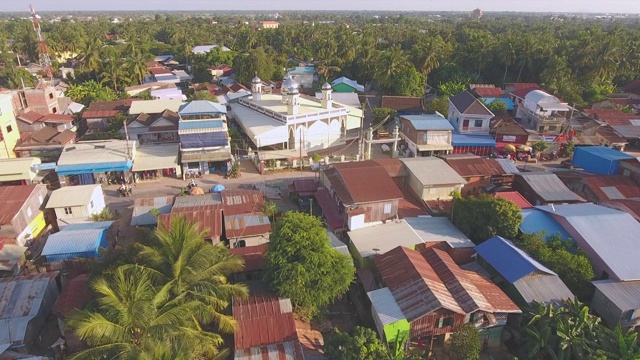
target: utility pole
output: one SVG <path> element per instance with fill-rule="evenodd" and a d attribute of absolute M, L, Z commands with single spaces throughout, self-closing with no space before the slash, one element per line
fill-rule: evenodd
<path fill-rule="evenodd" d="M 126 147 L 126 157 L 128 160 L 132 158 L 130 150 L 129 141 L 129 137 L 127 125 L 127 120 L 129 119 L 125 119 L 124 122 L 125 137 Z"/>
<path fill-rule="evenodd" d="M 300 147 L 299 151 L 300 163 L 300 171 L 304 170 L 303 169 L 303 160 L 302 156 L 303 138 L 303 132 L 301 128 L 300 135 Z"/>

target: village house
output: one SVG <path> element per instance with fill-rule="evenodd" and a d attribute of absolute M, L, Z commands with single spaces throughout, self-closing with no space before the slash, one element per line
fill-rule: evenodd
<path fill-rule="evenodd" d="M 257 246 L 263 244 L 268 243 L 271 230 L 270 218 L 263 213 L 257 212 L 256 213 L 229 215 L 224 215 L 224 234 L 229 244 L 230 248 Z"/>
<path fill-rule="evenodd" d="M 177 200 L 170 213 L 162 214 L 158 217 L 158 224 L 170 229 L 173 220 L 179 217 L 183 217 L 188 221 L 197 224 L 198 233 L 203 234 L 203 239 L 210 242 L 215 245 L 220 243 L 223 231 L 222 228 L 223 221 L 222 214 L 222 210 L 220 206 L 208 204 L 204 205 L 178 206 Z M 194 195 L 188 197 L 210 197 L 210 195 Z"/>
<path fill-rule="evenodd" d="M 52 114 L 63 113 L 66 109 L 63 103 L 70 103 L 70 98 L 62 98 L 58 97 L 61 96 L 54 86 L 49 86 L 41 87 L 39 86 L 35 88 L 28 88 L 11 91 L 12 104 L 15 114 L 19 114 L 31 111 L 43 114 Z"/>
<path fill-rule="evenodd" d="M 637 162 L 638 160 L 626 153 L 602 146 L 583 146 L 581 147 L 575 147 L 571 163 L 575 166 L 579 167 L 589 172 L 604 175 L 613 175 L 618 173 L 621 163 L 625 160 L 630 160 L 632 164 Z M 629 173 L 623 175 L 628 176 L 631 174 Z"/>
<path fill-rule="evenodd" d="M 507 200 L 515 204 L 521 209 L 528 209 L 533 208 L 533 205 L 528 202 L 519 192 L 515 191 L 502 191 L 493 193 L 493 197 L 498 198 L 502 198 Z"/>
<path fill-rule="evenodd" d="M 68 224 L 62 228 L 59 232 L 49 235 L 43 248 L 41 254 L 46 260 L 46 262 L 51 263 L 67 260 L 85 258 L 89 259 L 98 257 L 100 253 L 100 249 L 105 250 L 108 248 L 108 233 L 114 221 L 102 221 L 100 222 L 88 222 Z"/>
<path fill-rule="evenodd" d="M 479 263 L 489 271 L 494 282 L 499 285 L 512 300 L 521 307 L 525 307 L 529 304 L 536 302 L 548 305 L 560 305 L 564 301 L 575 297 L 555 272 L 547 268 L 518 248 L 510 241 L 499 236 L 496 236 L 475 247 L 479 257 Z"/>
<path fill-rule="evenodd" d="M 45 185 L 24 185 L 20 186 L 0 186 L 0 241 L 6 244 L 16 244 L 24 246 L 38 239 L 45 231 L 48 227 L 48 222 L 43 211 L 43 204 L 47 201 L 48 193 Z"/>
<path fill-rule="evenodd" d="M 365 90 L 364 86 L 359 84 L 355 81 L 343 76 L 332 81 L 331 84 L 333 89 L 336 93 L 357 92 L 363 93 Z"/>
<path fill-rule="evenodd" d="M 16 156 L 13 150 L 20 139 L 20 135 L 14 112 L 12 105 L 12 97 L 8 94 L 0 94 L 0 158 L 4 159 L 9 158 L 15 158 Z"/>
<path fill-rule="evenodd" d="M 152 114 L 142 113 L 130 116 L 126 123 L 127 129 L 121 128 L 120 133 L 124 135 L 127 133 L 130 139 L 138 140 L 140 144 L 153 143 L 179 142 L 178 132 L 179 114 L 170 110 L 163 110 L 162 112 Z"/>
<path fill-rule="evenodd" d="M 418 115 L 424 113 L 424 108 L 422 98 L 418 97 L 397 96 L 393 96 L 383 95 L 381 99 L 381 108 L 385 108 L 395 110 L 398 115 Z"/>
<path fill-rule="evenodd" d="M 232 157 L 227 124 L 226 108 L 219 104 L 204 100 L 195 100 L 181 106 L 179 112 L 180 119 L 178 125 L 178 131 L 180 142 L 180 150 L 183 174 L 190 172 L 199 172 L 203 174 L 215 173 L 217 170 L 225 174 L 228 170 L 228 164 Z"/>
<path fill-rule="evenodd" d="M 276 21 L 260 21 L 260 27 L 263 29 L 277 29 L 279 25 L 280 24 Z"/>
<path fill-rule="evenodd" d="M 431 156 L 450 153 L 454 150 L 451 144 L 453 127 L 440 113 L 428 115 L 400 115 L 399 129 L 401 138 L 407 143 L 409 150 L 414 157 Z"/>
<path fill-rule="evenodd" d="M 157 209 L 158 215 L 167 214 L 171 212 L 175 198 L 175 196 L 158 196 L 160 197 L 144 198 L 139 198 L 134 200 L 133 209 L 130 225 L 133 226 L 150 226 L 157 225 L 157 216 L 151 213 L 151 209 Z"/>
<path fill-rule="evenodd" d="M 382 166 L 371 160 L 359 162 L 337 163 L 322 171 L 320 175 L 320 185 L 326 188 L 332 200 L 331 204 L 325 204 L 318 196 L 316 191 L 316 197 L 325 215 L 339 213 L 340 217 L 346 220 L 345 224 L 351 230 L 393 219 L 398 216 L 399 201 L 404 198 L 404 195 Z M 334 232 L 341 229 L 333 228 Z"/>
<path fill-rule="evenodd" d="M 495 98 L 505 96 L 503 89 L 499 88 L 492 84 L 469 84 L 468 87 L 470 92 L 479 98 L 486 97 L 491 97 Z"/>
<path fill-rule="evenodd" d="M 619 109 L 591 108 L 593 109 L 586 109 L 583 111 L 585 115 L 594 119 L 601 123 L 605 123 L 611 126 L 615 133 L 629 142 L 637 145 L 640 138 L 640 120 L 638 115 L 633 112 L 625 112 Z M 618 147 L 618 149 L 622 151 L 625 147 Z M 604 143 L 600 145 L 605 145 Z"/>
<path fill-rule="evenodd" d="M 194 46 L 192 49 L 192 53 L 197 55 L 198 54 L 204 55 L 209 52 L 213 49 L 215 48 L 219 48 L 223 51 L 230 51 L 231 49 L 225 46 L 220 47 L 219 45 L 215 44 L 211 45 L 202 45 Z"/>
<path fill-rule="evenodd" d="M 62 132 L 66 130 L 75 130 L 75 127 L 73 123 L 74 117 L 70 115 L 58 114 L 42 114 L 31 111 L 16 116 L 19 132 L 34 132 L 42 129 L 48 127 L 55 129 L 58 132 Z"/>
<path fill-rule="evenodd" d="M 567 187 L 590 202 L 599 203 L 604 201 L 636 198 L 640 198 L 640 187 L 632 178 L 619 175 L 598 175 L 576 171 L 568 171 L 564 172 L 558 172 L 557 175 Z"/>
<path fill-rule="evenodd" d="M 71 187 L 64 187 L 53 191 L 49 199 L 46 204 L 46 209 L 52 209 L 55 213 L 59 229 L 61 229 L 72 223 L 84 222 L 89 221 L 91 215 L 98 214 L 106 208 L 104 193 L 100 184 L 82 185 Z"/>
<path fill-rule="evenodd" d="M 479 156 L 468 154 L 456 154 L 452 155 L 441 155 L 440 157 L 456 172 L 463 178 L 466 182 L 461 192 L 463 196 L 476 195 L 495 189 L 496 187 L 509 186 L 513 179 L 513 175 L 506 172 L 498 162 L 493 159 L 486 159 Z"/>
<path fill-rule="evenodd" d="M 330 84 L 323 84 L 321 100 L 301 95 L 299 91 L 299 84 L 287 74 L 283 83 L 280 95 L 262 93 L 262 81 L 256 77 L 252 80 L 252 96 L 239 99 L 237 103 L 230 104 L 233 117 L 252 141 L 256 149 L 270 150 L 274 149 L 282 149 L 295 150 L 290 152 L 289 158 L 298 157 L 301 148 L 303 152 L 325 148 L 345 143 L 346 130 L 360 128 L 363 114 L 362 110 L 344 105 L 335 103 L 332 97 L 332 90 Z"/>
<path fill-rule="evenodd" d="M 61 186 L 94 184 L 109 181 L 119 183 L 129 180 L 129 173 L 136 155 L 136 150 L 139 146 L 136 140 L 131 141 L 121 140 L 98 140 L 94 141 L 83 141 L 65 146 L 57 162 L 56 173 L 58 174 Z"/>
<path fill-rule="evenodd" d="M 23 133 L 20 139 L 16 144 L 14 151 L 19 157 L 33 157 L 38 158 L 45 163 L 56 163 L 65 146 L 76 142 L 76 133 L 70 130 L 66 130 L 59 132 L 49 127 L 45 127 L 35 132 L 27 132 Z"/>
<path fill-rule="evenodd" d="M 546 91 L 536 89 L 529 92 L 524 96 L 524 101 L 521 107 L 519 105 L 515 117 L 520 119 L 525 126 L 538 132 L 539 133 L 558 134 L 560 133 L 572 109 L 569 105 L 556 97 L 545 92 Z"/>
<path fill-rule="evenodd" d="M 469 91 L 465 91 L 449 98 L 449 108 L 447 118 L 455 129 L 452 138 L 453 154 L 463 153 L 461 154 L 471 153 L 482 156 L 488 156 L 495 150 L 496 142 L 490 134 L 490 120 L 495 116 L 484 104 L 477 99 Z"/>
<path fill-rule="evenodd" d="M 319 79 L 314 66 L 298 66 L 288 70 L 288 75 L 303 88 L 310 89 L 313 87 L 313 83 Z"/>
<path fill-rule="evenodd" d="M 525 197 L 531 204 L 536 205 L 574 203 L 584 202 L 584 199 L 570 190 L 556 175 L 550 172 L 529 172 L 515 174 L 513 182 L 513 189 L 517 191 Z"/>
<path fill-rule="evenodd" d="M 133 101 L 138 99 L 124 99 L 126 100 L 104 101 L 98 101 L 92 102 L 86 110 L 82 114 L 82 119 L 85 123 L 88 133 L 104 130 L 108 128 L 108 120 L 120 114 L 126 115 Z"/>
<path fill-rule="evenodd" d="M 537 83 L 505 83 L 504 86 L 505 92 L 517 108 L 524 103 L 524 99 L 529 92 L 536 90 L 543 90 Z"/>
<path fill-rule="evenodd" d="M 591 281 L 595 288 L 595 292 L 590 305 L 591 309 L 604 319 L 605 324 L 610 328 L 615 329 L 619 324 L 624 331 L 629 330 L 635 330 L 640 324 L 640 281 L 618 281 L 611 279 Z"/>
<path fill-rule="evenodd" d="M 490 132 L 495 139 L 498 148 L 504 147 L 507 144 L 511 144 L 516 146 L 520 144 L 525 145 L 527 144 L 529 136 L 529 132 L 507 113 L 497 113 L 490 123 Z"/>
<path fill-rule="evenodd" d="M 375 263 L 385 287 L 368 293 L 372 305 L 371 310 L 378 332 L 385 342 L 392 345 L 396 339 L 406 336 L 412 341 L 425 340 L 431 343 L 444 344 L 457 326 L 468 323 L 474 325 L 490 347 L 501 342 L 502 329 L 506 324 L 508 315 L 522 313 L 517 305 L 496 285 L 478 273 L 460 268 L 444 250 L 429 248 L 423 253 L 403 247 L 397 247 L 388 253 L 376 257 Z"/>

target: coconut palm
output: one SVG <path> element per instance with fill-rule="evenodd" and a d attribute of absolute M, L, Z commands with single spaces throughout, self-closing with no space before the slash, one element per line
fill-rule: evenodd
<path fill-rule="evenodd" d="M 410 63 L 406 55 L 399 46 L 395 46 L 383 52 L 377 62 L 376 69 L 375 78 L 380 87 L 388 91 L 393 88 L 394 83 L 397 79 L 400 73 L 401 73 L 409 67 Z"/>
<path fill-rule="evenodd" d="M 329 80 L 328 79 L 333 73 L 338 72 L 342 70 L 340 66 L 333 65 L 335 60 L 320 60 L 316 65 L 318 74 L 322 75 L 325 82 Z"/>
<path fill-rule="evenodd" d="M 132 79 L 139 83 L 141 83 L 148 73 L 147 66 L 146 67 L 147 58 L 139 51 L 133 51 L 129 56 L 127 60 L 128 64 L 129 72 L 131 75 Z"/>
<path fill-rule="evenodd" d="M 152 274 L 147 270 L 138 266 L 121 266 L 108 275 L 94 281 L 91 287 L 96 295 L 97 307 L 96 311 L 84 310 L 73 313 L 69 319 L 69 326 L 74 329 L 76 335 L 91 347 L 75 355 L 74 359 L 116 358 L 121 359 L 151 359 L 161 358 L 184 359 L 203 359 L 224 355 L 218 348 L 224 342 L 219 335 L 202 330 L 198 319 L 206 317 L 206 306 L 199 302 L 185 299 L 186 295 L 172 296 L 168 286 L 159 286 L 154 283 Z"/>
<path fill-rule="evenodd" d="M 498 45 L 498 52 L 501 62 L 505 65 L 505 69 L 503 79 L 503 84 L 506 80 L 509 66 L 513 65 L 517 57 L 517 39 L 514 35 L 510 34 L 503 38 L 502 38 Z"/>
<path fill-rule="evenodd" d="M 101 83 L 106 84 L 110 84 L 115 91 L 118 92 L 118 87 L 119 81 L 125 82 L 129 80 L 127 76 L 128 72 L 123 60 L 115 53 L 111 53 L 103 60 L 100 75 L 101 79 L 102 77 Z"/>
<path fill-rule="evenodd" d="M 95 76 L 97 71 L 99 70 L 101 61 L 102 43 L 98 38 L 94 38 L 88 37 L 82 44 L 79 50 L 82 57 L 81 60 L 81 67 L 86 71 L 93 73 L 94 79 L 98 80 Z"/>
<path fill-rule="evenodd" d="M 148 245 L 143 245 L 139 254 L 140 264 L 153 273 L 160 283 L 166 284 L 167 290 L 172 296 L 180 296 L 184 294 L 183 301 L 197 301 L 204 304 L 207 308 L 207 317 L 203 319 L 203 323 L 213 323 L 219 331 L 232 332 L 235 324 L 231 316 L 223 314 L 224 309 L 228 306 L 232 298 L 248 296 L 248 289 L 243 284 L 231 284 L 226 280 L 229 274 L 242 270 L 244 266 L 242 259 L 232 254 L 221 244 L 214 246 L 204 241 L 204 234 L 198 232 L 196 224 L 189 222 L 183 217 L 177 217 L 172 222 L 170 228 L 160 225 L 156 231 L 155 236 Z"/>

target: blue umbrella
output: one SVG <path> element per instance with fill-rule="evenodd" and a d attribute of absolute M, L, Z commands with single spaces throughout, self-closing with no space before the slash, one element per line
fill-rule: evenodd
<path fill-rule="evenodd" d="M 212 192 L 216 192 L 217 193 L 222 191 L 226 188 L 222 185 L 220 184 L 216 184 L 218 185 L 213 186 L 211 190 Z"/>

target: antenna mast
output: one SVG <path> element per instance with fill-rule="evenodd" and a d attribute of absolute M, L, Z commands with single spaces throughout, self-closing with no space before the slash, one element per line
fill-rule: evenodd
<path fill-rule="evenodd" d="M 35 31 L 38 39 L 39 47 L 38 45 L 39 55 L 39 65 L 42 67 L 40 81 L 41 85 L 48 86 L 52 85 L 53 76 L 53 72 L 52 63 L 44 37 L 41 30 L 40 21 L 40 16 L 36 14 L 35 10 L 31 4 L 29 7 L 32 18 L 34 31 Z"/>

